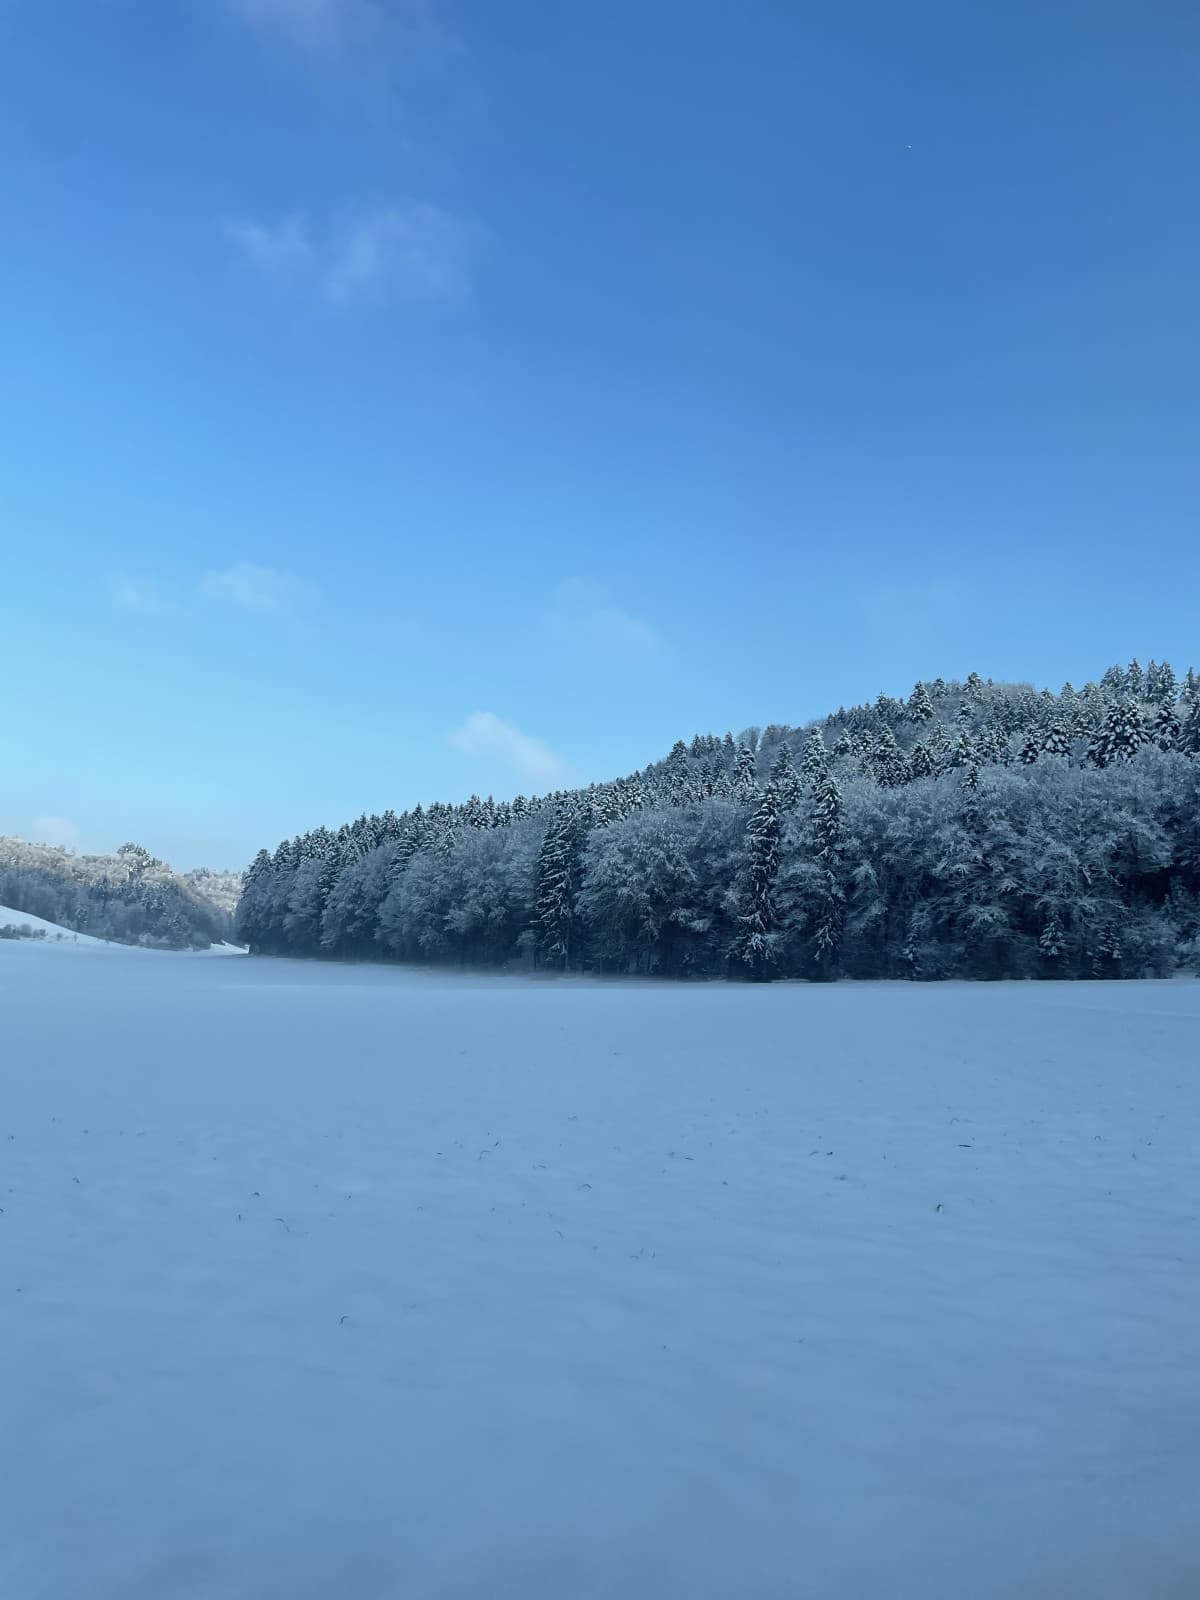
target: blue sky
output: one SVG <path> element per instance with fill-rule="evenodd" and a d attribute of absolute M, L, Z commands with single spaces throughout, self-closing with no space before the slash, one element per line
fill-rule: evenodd
<path fill-rule="evenodd" d="M 0 829 L 103 848 L 133 837 L 179 864 L 242 865 L 261 843 L 373 809 L 612 777 L 663 755 L 677 736 L 808 717 L 938 673 L 1077 682 L 1134 653 L 1197 662 L 1200 285 L 1200 18 L 1184 1 L 995 6 L 687 0 L 8 0 L 0 11 L 0 167 L 7 210 L 0 444 L 4 675 Z"/>

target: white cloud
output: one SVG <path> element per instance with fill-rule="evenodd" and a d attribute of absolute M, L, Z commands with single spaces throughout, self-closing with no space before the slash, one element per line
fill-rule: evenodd
<path fill-rule="evenodd" d="M 293 574 L 244 562 L 240 562 L 220 571 L 210 571 L 201 579 L 201 591 L 208 596 L 250 610 L 268 613 L 293 614 L 315 596 L 315 590 Z"/>
<path fill-rule="evenodd" d="M 267 277 L 303 282 L 337 308 L 397 300 L 433 302 L 460 299 L 469 292 L 471 272 L 486 237 L 481 225 L 429 204 L 410 202 L 347 216 L 315 240 L 303 219 L 293 216 L 273 224 L 244 219 L 225 221 L 222 232 L 250 265 Z"/>
<path fill-rule="evenodd" d="M 545 744 L 490 712 L 476 712 L 448 735 L 448 742 L 455 748 L 467 755 L 498 759 L 511 769 L 520 779 L 542 790 L 557 788 L 569 781 L 569 768 Z"/>
<path fill-rule="evenodd" d="M 225 0 L 230 13 L 267 39 L 274 39 L 303 58 L 317 71 L 349 65 L 366 69 L 372 76 L 386 75 L 412 61 L 422 61 L 447 42 L 438 20 L 436 0 Z"/>
<path fill-rule="evenodd" d="M 74 821 L 68 818 L 49 816 L 33 818 L 32 831 L 33 842 L 72 849 L 77 847 L 80 837 L 80 829 Z"/>
<path fill-rule="evenodd" d="M 161 614 L 166 608 L 165 599 L 154 580 L 138 577 L 125 577 L 112 580 L 110 587 L 110 597 L 116 609 L 148 615 Z"/>
<path fill-rule="evenodd" d="M 469 272 L 480 243 L 480 228 L 437 207 L 422 203 L 377 210 L 350 222 L 333 248 L 324 279 L 324 291 L 331 301 L 340 304 L 391 293 L 406 299 L 441 300 L 459 298 L 469 288 Z"/>
<path fill-rule="evenodd" d="M 229 0 L 230 9 L 238 18 L 267 34 L 275 36 L 314 59 L 325 59 L 340 52 L 349 42 L 377 24 L 380 18 L 380 8 L 368 0 Z"/>
<path fill-rule="evenodd" d="M 664 654 L 667 648 L 664 639 L 649 623 L 609 603 L 606 596 L 596 586 L 580 580 L 569 580 L 556 591 L 551 614 L 553 629 L 571 644 L 584 646 L 589 652 L 617 665 L 634 668 L 650 665 Z"/>
<path fill-rule="evenodd" d="M 273 225 L 246 220 L 229 220 L 222 225 L 225 236 L 256 269 L 268 276 L 281 276 L 309 272 L 316 264 L 316 253 L 309 237 L 306 223 L 299 217 L 293 216 Z"/>

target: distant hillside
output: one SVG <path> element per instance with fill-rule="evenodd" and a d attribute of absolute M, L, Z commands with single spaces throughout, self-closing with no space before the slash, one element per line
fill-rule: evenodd
<path fill-rule="evenodd" d="M 194 892 L 231 918 L 236 910 L 243 888 L 244 876 L 241 872 L 221 871 L 199 868 L 181 875 L 183 880 Z"/>
<path fill-rule="evenodd" d="M 0 905 L 97 938 L 166 949 L 204 948 L 232 937 L 231 913 L 202 891 L 199 885 L 181 877 L 138 845 L 128 844 L 112 855 L 80 856 L 60 848 L 0 836 Z M 237 875 L 211 874 L 228 901 L 230 885 L 226 880 Z"/>
<path fill-rule="evenodd" d="M 240 938 L 257 952 L 482 964 L 521 960 L 559 968 L 704 976 L 981 978 L 1163 975 L 1200 962 L 1200 683 L 1190 668 L 1181 685 L 1169 664 L 1133 662 L 1077 689 L 1068 683 L 1058 692 L 982 680 L 922 682 L 903 700 L 885 694 L 801 729 L 777 726 L 678 742 L 665 760 L 621 780 L 532 799 L 480 800 L 361 818 L 334 831 L 322 828 L 258 854 L 247 875 L 236 921 Z"/>

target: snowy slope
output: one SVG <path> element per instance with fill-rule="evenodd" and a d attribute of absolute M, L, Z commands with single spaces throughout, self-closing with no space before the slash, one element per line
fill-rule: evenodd
<path fill-rule="evenodd" d="M 18 941 L 22 949 L 64 948 L 100 950 L 138 955 L 164 955 L 172 959 L 212 955 L 245 955 L 244 947 L 226 943 L 212 945 L 206 949 L 194 951 L 162 951 L 127 945 L 94 937 L 5 906 L 0 905 L 0 928 L 7 926 L 26 927 L 44 931 L 45 938 Z M 0 946 L 7 949 L 16 948 L 16 942 L 0 941 Z"/>
<path fill-rule="evenodd" d="M 1195 1512 L 1200 1502 L 1200 987 L 1196 983 L 948 986 L 637 986 L 445 978 L 263 961 L 41 959 L 20 947 L 0 967 L 0 1372 L 0 1593 L 26 1600 L 505 1597 L 523 1600 L 1072 1597 L 1151 1600 L 1200 1594 Z"/>
<path fill-rule="evenodd" d="M 109 943 L 88 935 L 79 933 L 41 918 L 0 905 L 0 926 L 28 927 L 45 935 L 45 940 L 37 943 L 58 944 L 69 941 L 72 945 L 98 947 Z"/>

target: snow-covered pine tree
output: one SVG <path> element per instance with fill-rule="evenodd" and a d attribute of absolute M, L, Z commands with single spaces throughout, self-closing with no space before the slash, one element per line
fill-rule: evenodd
<path fill-rule="evenodd" d="M 773 893 L 778 870 L 783 811 L 779 795 L 773 784 L 769 783 L 761 793 L 747 830 L 747 864 L 733 954 L 757 981 L 765 979 L 776 960 L 778 941 Z"/>
<path fill-rule="evenodd" d="M 582 879 L 582 857 L 586 831 L 580 809 L 568 800 L 560 805 L 551 818 L 537 861 L 536 914 L 541 955 L 548 965 L 567 969 L 575 955 L 574 901 Z"/>
<path fill-rule="evenodd" d="M 1063 953 L 1065 946 L 1065 935 L 1057 911 L 1053 911 L 1049 917 L 1043 928 L 1039 938 L 1039 946 L 1044 956 L 1053 961 L 1057 960 Z"/>
<path fill-rule="evenodd" d="M 1179 740 L 1181 726 L 1172 699 L 1164 698 L 1159 702 L 1152 724 L 1152 736 L 1154 742 L 1160 750 L 1166 751 L 1176 748 Z"/>
<path fill-rule="evenodd" d="M 1136 756 L 1146 737 L 1139 705 L 1132 693 L 1123 701 L 1118 703 L 1111 708 L 1106 724 L 1110 760 L 1129 762 Z M 1138 665 L 1135 660 L 1131 665 L 1130 672 Z"/>
<path fill-rule="evenodd" d="M 952 764 L 953 746 L 944 725 L 939 721 L 935 725 L 927 741 L 928 748 L 933 762 L 935 774 L 944 771 Z"/>
<path fill-rule="evenodd" d="M 910 721 L 920 724 L 931 720 L 934 716 L 934 707 L 928 690 L 923 682 L 917 681 L 908 702 L 907 713 Z"/>
<path fill-rule="evenodd" d="M 790 747 L 785 740 L 781 740 L 771 769 L 770 782 L 774 787 L 779 798 L 779 802 L 783 810 L 790 810 L 796 806 L 803 792 L 801 778 L 794 764 Z"/>
<path fill-rule="evenodd" d="M 1196 694 L 1189 702 L 1187 714 L 1182 720 L 1177 746 L 1182 751 L 1189 756 L 1200 757 L 1200 694 Z"/>
<path fill-rule="evenodd" d="M 1145 677 L 1137 658 L 1132 658 L 1125 672 L 1125 686 L 1128 695 L 1135 699 L 1141 699 L 1144 693 Z"/>
<path fill-rule="evenodd" d="M 1031 766 L 1037 762 L 1040 752 L 1039 744 L 1035 736 L 1031 734 L 1022 744 L 1019 754 L 1019 762 L 1025 766 Z"/>
<path fill-rule="evenodd" d="M 1043 735 L 1041 746 L 1043 754 L 1059 757 L 1069 757 L 1071 749 L 1071 738 L 1066 728 L 1059 720 L 1052 723 Z"/>
<path fill-rule="evenodd" d="M 817 782 L 812 796 L 813 828 L 817 864 L 821 877 L 818 902 L 813 925 L 813 945 L 817 976 L 824 980 L 836 977 L 838 954 L 843 936 L 845 897 L 842 883 L 845 840 L 841 791 L 831 772 L 827 769 Z"/>
<path fill-rule="evenodd" d="M 743 742 L 737 746 L 733 782 L 733 791 L 735 798 L 744 802 L 752 800 L 757 793 L 756 764 L 754 752 L 747 743 Z"/>
<path fill-rule="evenodd" d="M 885 728 L 876 740 L 872 763 L 872 769 L 877 781 L 884 787 L 900 787 L 908 778 L 908 763 L 898 744 L 894 733 L 890 726 Z"/>
<path fill-rule="evenodd" d="M 811 788 L 817 784 L 829 771 L 829 755 L 821 730 L 817 727 L 806 742 L 801 762 L 801 771 L 806 784 Z M 853 741 L 850 739 L 848 749 L 853 751 Z M 842 745 L 842 739 L 838 740 L 838 745 Z M 849 737 L 844 732 L 843 739 Z"/>
<path fill-rule="evenodd" d="M 909 756 L 909 766 L 910 774 L 913 779 L 920 779 L 934 776 L 936 771 L 934 759 L 929 748 L 921 739 L 914 744 Z"/>

